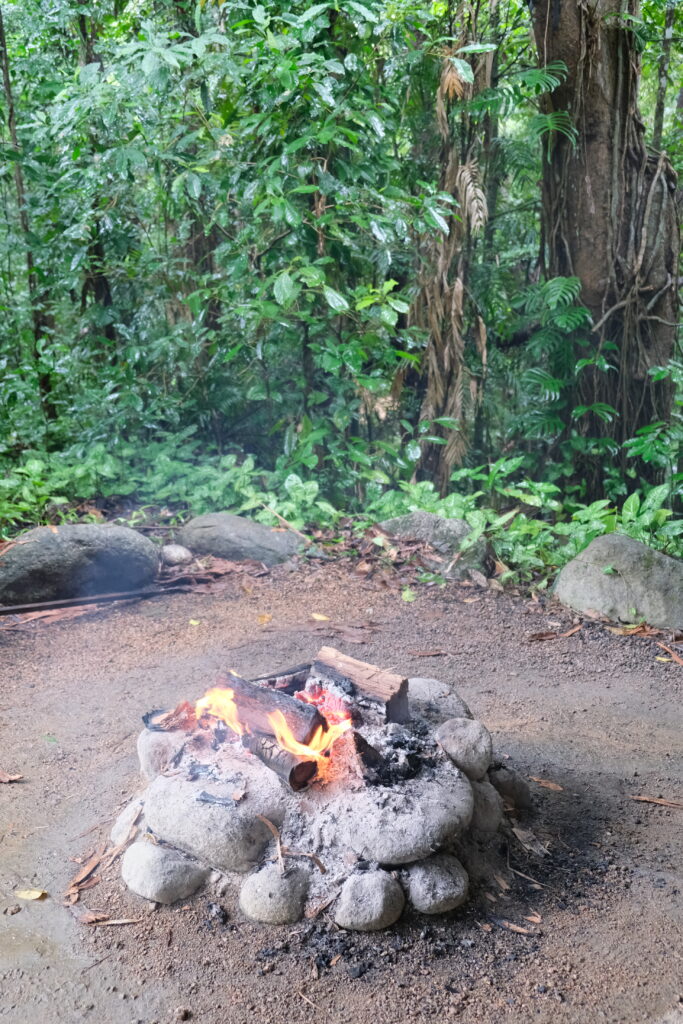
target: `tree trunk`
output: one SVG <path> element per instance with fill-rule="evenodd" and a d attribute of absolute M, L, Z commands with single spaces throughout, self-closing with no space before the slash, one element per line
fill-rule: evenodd
<path fill-rule="evenodd" d="M 674 351 L 678 307 L 677 270 L 680 242 L 675 202 L 676 176 L 665 154 L 648 154 L 644 142 L 644 127 L 637 107 L 639 60 L 629 22 L 622 15 L 638 15 L 638 0 L 539 0 L 534 9 L 534 29 L 541 65 L 562 60 L 568 69 L 567 80 L 547 98 L 547 111 L 568 111 L 579 134 L 576 145 L 559 131 L 547 136 L 543 175 L 543 214 L 548 270 L 552 276 L 578 276 L 582 285 L 581 299 L 593 317 L 590 349 L 582 348 L 577 338 L 576 358 L 602 353 L 615 368 L 607 371 L 588 366 L 579 374 L 576 401 L 589 410 L 578 418 L 580 429 L 587 437 L 611 439 L 620 446 L 643 426 L 669 418 L 672 394 L 668 381 L 654 382 L 647 372 L 654 366 L 667 364 Z M 594 457 L 578 468 L 591 497 L 601 493 L 603 469 Z M 652 470 L 643 464 L 639 470 L 651 478 Z M 621 448 L 622 472 L 625 468 L 625 453 Z"/>

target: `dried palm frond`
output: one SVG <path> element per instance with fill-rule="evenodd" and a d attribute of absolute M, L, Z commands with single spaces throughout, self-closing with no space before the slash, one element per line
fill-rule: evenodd
<path fill-rule="evenodd" d="M 459 196 L 460 205 L 467 220 L 472 234 L 476 234 L 483 229 L 488 218 L 488 211 L 486 197 L 479 181 L 479 169 L 476 160 L 471 160 L 459 167 L 457 175 L 457 188 Z"/>

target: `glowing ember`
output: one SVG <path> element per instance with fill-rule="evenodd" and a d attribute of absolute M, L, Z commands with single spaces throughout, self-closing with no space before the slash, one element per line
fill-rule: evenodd
<path fill-rule="evenodd" d="M 299 698 L 317 707 L 326 723 L 326 728 L 319 726 L 307 744 L 297 740 L 281 711 L 276 710 L 268 714 L 267 719 L 278 744 L 283 749 L 299 757 L 316 760 L 326 757 L 336 740 L 352 727 L 351 715 L 341 701 L 336 700 L 323 689 L 314 694 L 297 694 Z M 196 718 L 209 715 L 223 722 L 235 733 L 240 736 L 253 733 L 248 723 L 241 719 L 239 706 L 235 700 L 234 692 L 231 688 L 215 687 L 196 703 Z"/>

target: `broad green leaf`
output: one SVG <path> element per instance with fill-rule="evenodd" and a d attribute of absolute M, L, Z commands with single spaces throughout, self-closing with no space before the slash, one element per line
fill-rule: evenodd
<path fill-rule="evenodd" d="M 348 310 L 348 304 L 346 299 L 341 294 L 325 284 L 323 290 L 324 296 L 329 306 L 336 312 L 344 312 Z"/>
<path fill-rule="evenodd" d="M 298 290 L 295 282 L 286 271 L 277 277 L 275 281 L 273 290 L 276 301 L 282 306 L 287 306 L 295 296 Z"/>

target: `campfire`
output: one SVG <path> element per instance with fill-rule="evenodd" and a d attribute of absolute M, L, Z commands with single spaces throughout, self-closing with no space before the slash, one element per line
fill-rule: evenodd
<path fill-rule="evenodd" d="M 148 788 L 122 814 L 111 835 L 117 842 L 142 815 L 145 832 L 123 855 L 123 878 L 136 894 L 164 903 L 184 899 L 208 880 L 225 890 L 238 886 L 240 908 L 251 919 L 272 924 L 288 923 L 329 910 L 340 927 L 370 930 L 390 926 L 401 914 L 407 899 L 422 914 L 453 910 L 467 899 L 468 874 L 463 864 L 499 828 L 504 801 L 521 782 L 508 767 L 502 774 L 491 765 L 491 736 L 453 691 L 434 680 L 412 680 L 324 647 L 312 663 L 248 682 L 233 671 L 223 673 L 197 703 L 147 713 L 137 747 Z"/>

